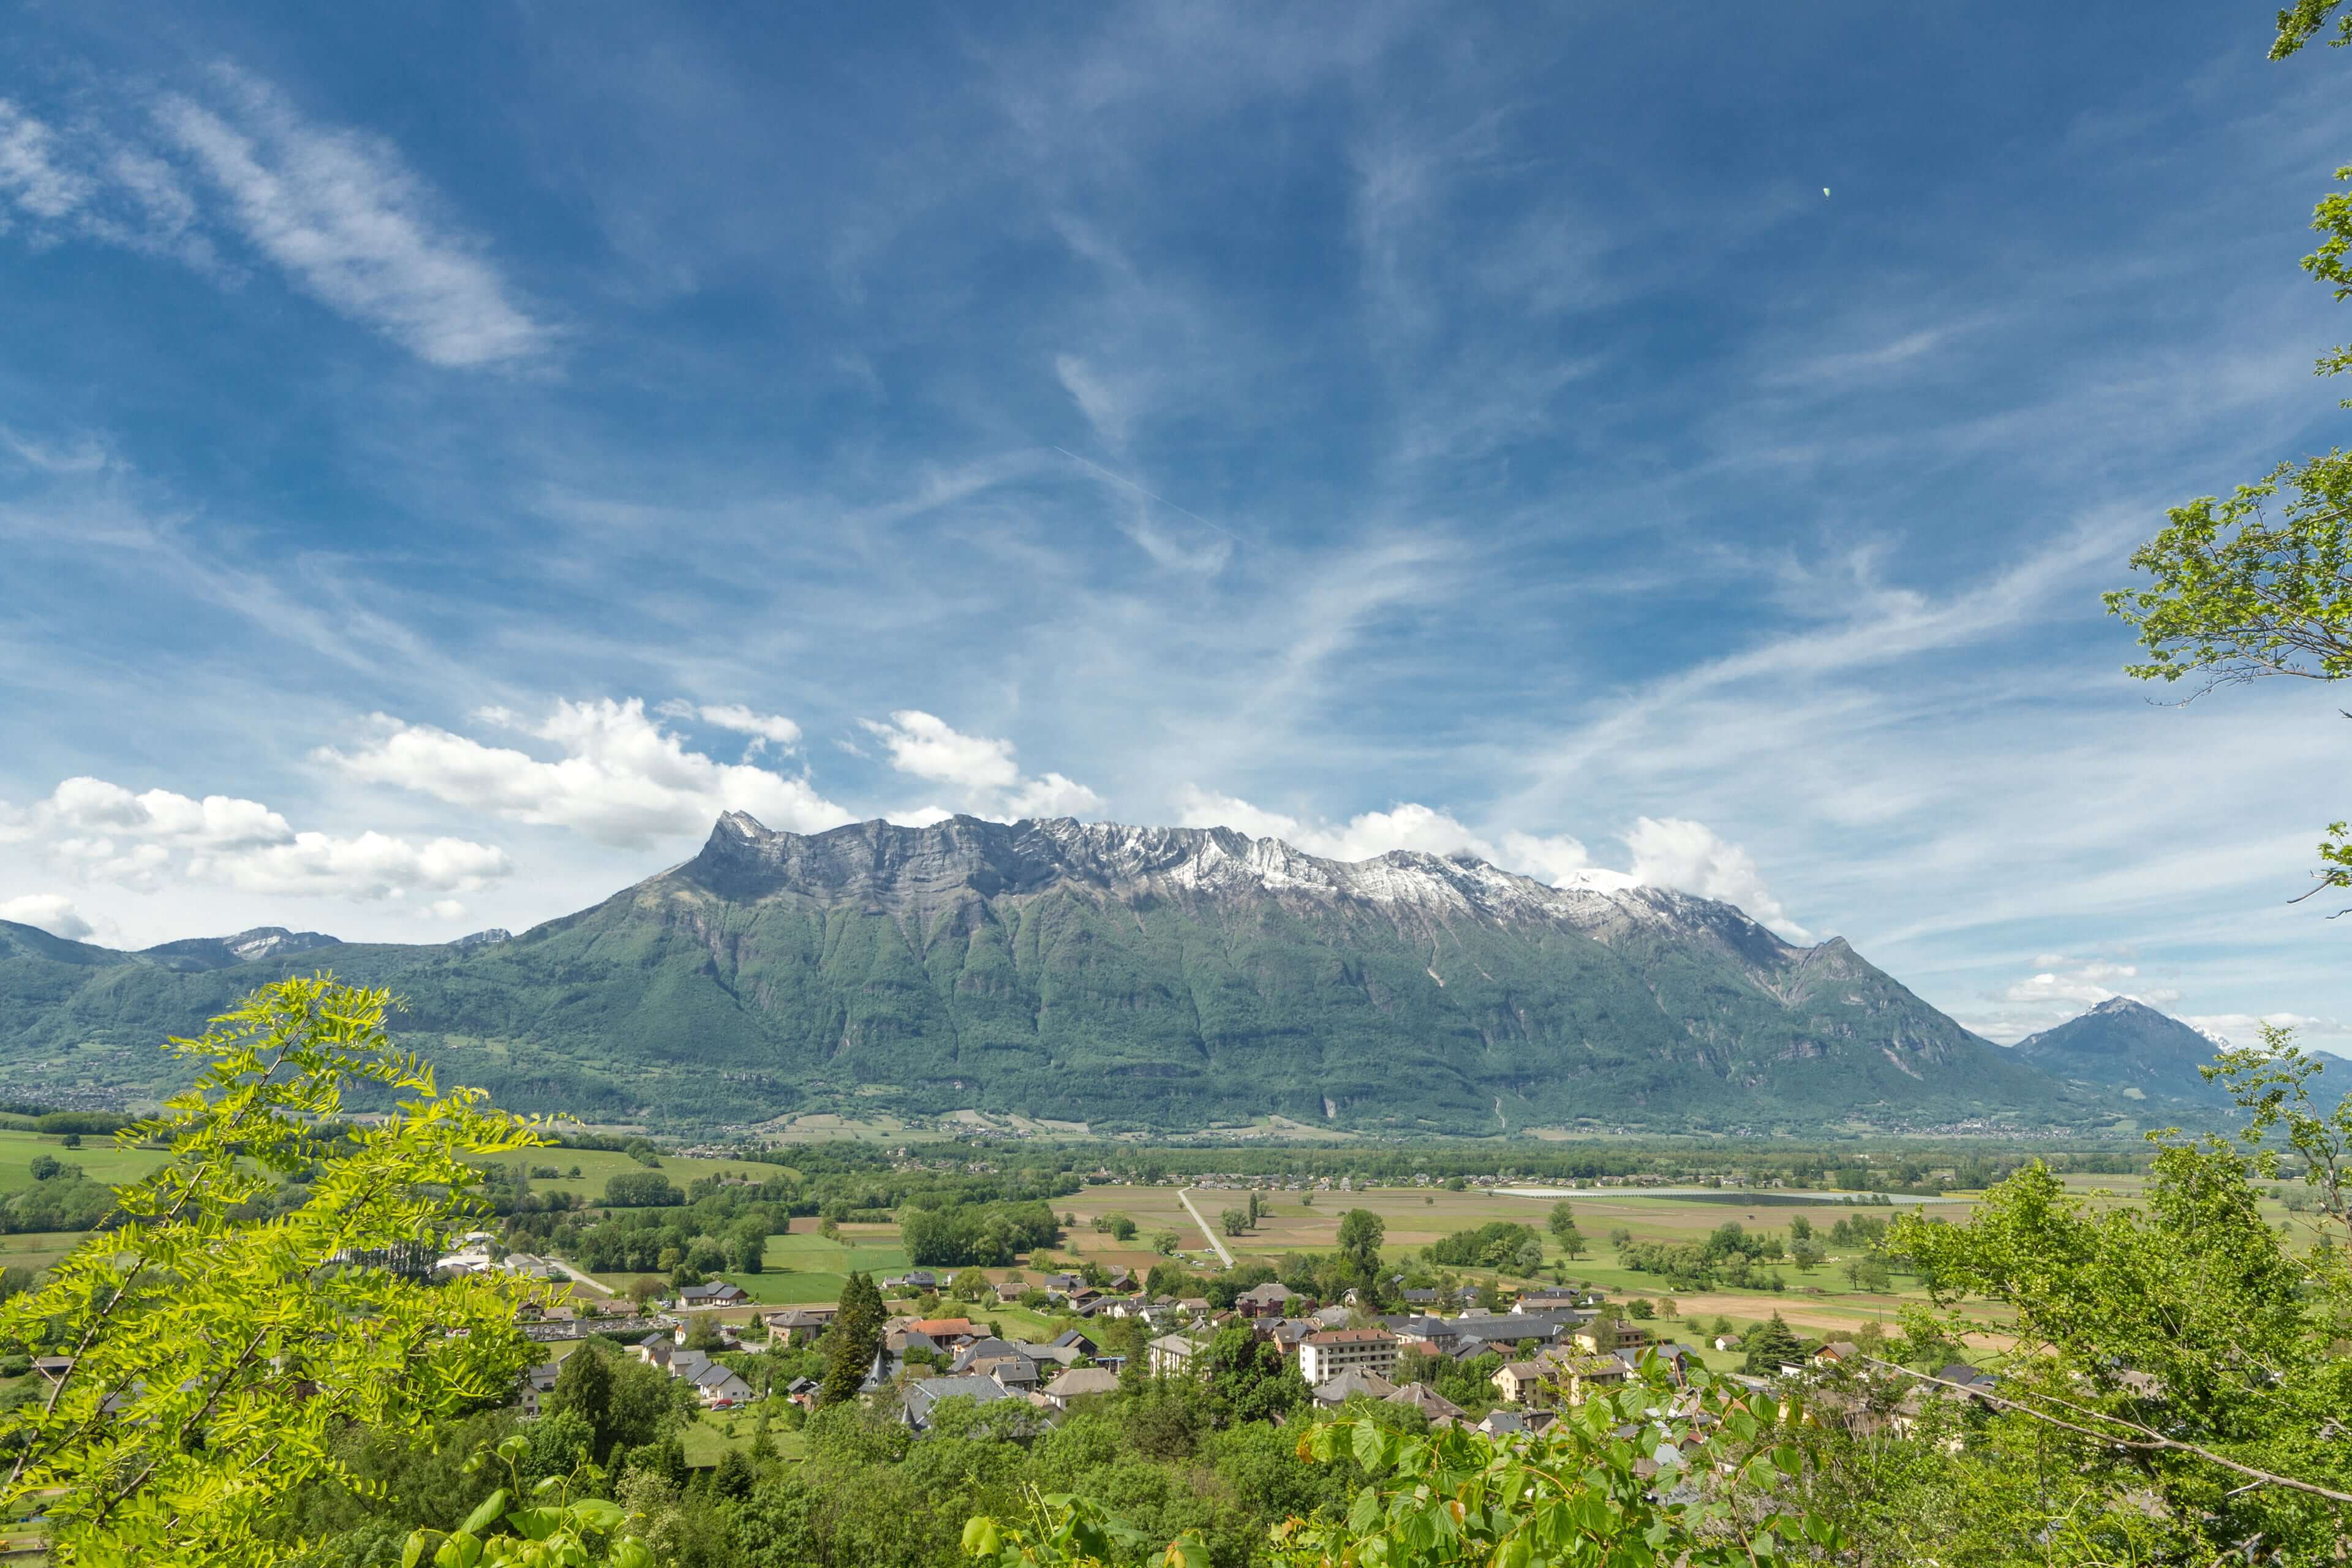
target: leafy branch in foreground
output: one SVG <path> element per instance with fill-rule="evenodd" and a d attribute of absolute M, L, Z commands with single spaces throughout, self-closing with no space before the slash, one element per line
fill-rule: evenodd
<path fill-rule="evenodd" d="M 468 1473 L 485 1468 L 493 1458 L 509 1471 L 509 1483 L 488 1497 L 454 1532 L 419 1531 L 412 1534 L 403 1554 L 403 1568 L 418 1568 L 429 1549 L 434 1568 L 654 1568 L 654 1556 L 644 1542 L 625 1532 L 629 1518 L 616 1503 L 593 1497 L 572 1499 L 569 1478 L 550 1475 L 526 1488 L 518 1463 L 531 1447 L 528 1437 L 509 1436 L 493 1450 L 474 1454 L 464 1468 Z M 492 1533 L 502 1522 L 513 1533 Z"/>
<path fill-rule="evenodd" d="M 429 1065 L 393 1046 L 383 1028 L 389 995 L 319 977 L 290 979 L 254 993 L 197 1040 L 173 1039 L 168 1049 L 202 1065 L 192 1088 L 120 1135 L 121 1142 L 168 1142 L 172 1158 L 149 1178 L 121 1189 L 117 1220 L 61 1261 L 51 1282 L 0 1306 L 0 1342 L 70 1359 L 46 1398 L 0 1415 L 0 1444 L 12 1458 L 0 1502 L 46 1513 L 52 1562 L 72 1565 L 268 1563 L 292 1552 L 262 1538 L 269 1516 L 296 1489 L 311 1482 L 354 1484 L 331 1439 L 352 1424 L 412 1434 L 474 1403 L 504 1400 L 531 1353 L 514 1318 L 535 1287 L 502 1275 L 428 1286 L 384 1265 L 436 1253 L 446 1237 L 482 1215 L 474 1161 L 544 1142 L 524 1121 L 487 1107 L 478 1089 L 436 1090 Z M 393 1115 L 329 1132 L 349 1084 L 373 1084 L 404 1097 Z M 268 1218 L 247 1218 L 299 1177 L 308 1196 Z"/>
<path fill-rule="evenodd" d="M 2269 58 L 2281 60 L 2299 51 L 2305 44 L 2323 31 L 2345 0 L 2296 0 L 2294 5 L 2278 13 L 2277 35 Z M 2346 13 L 2338 21 L 2339 37 L 2329 41 L 2332 47 L 2352 45 L 2352 13 Z"/>
<path fill-rule="evenodd" d="M 2210 1552 L 2257 1538 L 2287 1561 L 2334 1549 L 2352 1492 L 2352 1452 L 2344 1442 L 2343 1412 L 2352 1408 L 2352 1363 L 2340 1352 L 2352 1321 L 2352 1281 L 2342 1235 L 2295 1248 L 2262 1216 L 2254 1179 L 2277 1180 L 2282 1152 L 2271 1142 L 2281 1130 L 2331 1216 L 2343 1223 L 2347 1152 L 2352 1152 L 2352 1096 L 2329 1114 L 2313 1107 L 2307 1087 L 2319 1064 L 2294 1048 L 2286 1030 L 2267 1027 L 2263 1048 L 2223 1050 L 2209 1071 L 2251 1115 L 2241 1142 L 2160 1133 L 2144 1208 L 2091 1203 L 2037 1163 L 1993 1188 L 1967 1224 L 1947 1224 L 1913 1214 L 1897 1219 L 1893 1244 L 1919 1266 L 1940 1308 L 1975 1295 L 2014 1309 L 2014 1341 L 1998 1392 L 1962 1390 L 1978 1402 L 2047 1429 L 2046 1441 L 2070 1445 L 2074 1471 L 2149 1491 L 2189 1550 Z"/>
<path fill-rule="evenodd" d="M 2298 463 L 2282 463 L 2260 483 L 2239 487 L 2227 501 L 2210 495 L 2169 510 L 2166 528 L 2132 555 L 2130 566 L 2152 578 L 2152 585 L 2104 595 L 2105 608 L 2135 627 L 2150 658 L 2126 669 L 2137 679 L 2172 682 L 2195 674 L 2203 679 L 2189 700 L 2221 687 L 2279 675 L 2333 681 L 2352 674 L 2352 453 L 2335 449 Z M 2339 191 L 2315 204 L 2312 224 L 2322 242 L 2300 265 L 2341 301 L 2352 299 L 2352 196 Z M 2299 0 L 2279 14 L 2272 59 L 2284 59 L 2325 30 L 2346 0 Z M 2352 837 L 2341 821 L 2331 825 L 2318 852 L 2317 888 L 2352 889 Z M 2322 377 L 2352 371 L 2352 343 L 2323 353 L 2315 366 Z M 2352 44 L 2352 12 L 2339 17 L 2336 47 Z M 2352 164 L 2335 171 L 2337 182 L 2352 182 Z"/>
<path fill-rule="evenodd" d="M 1744 1568 L 1839 1550 L 1840 1533 L 1825 1518 L 1795 1506 L 1807 1464 L 1800 1446 L 1780 1439 L 1804 1419 L 1796 1405 L 1694 1371 L 1688 1387 L 1675 1386 L 1653 1357 L 1635 1384 L 1568 1407 L 1542 1434 L 1496 1438 L 1457 1426 L 1416 1435 L 1369 1415 L 1344 1415 L 1313 1425 L 1298 1442 L 1299 1458 L 1328 1465 L 1349 1461 L 1367 1478 L 1344 1516 L 1294 1517 L 1273 1529 L 1272 1557 L 1286 1568 L 1494 1564 L 1500 1568 Z M 976 1517 L 965 1530 L 965 1552 L 990 1568 L 1138 1568 L 1146 1563 L 1184 1568 L 1202 1560 L 1198 1543 L 1181 1539 L 1160 1550 L 1071 1499 L 1038 1498 L 1039 1527 L 1015 1530 Z"/>

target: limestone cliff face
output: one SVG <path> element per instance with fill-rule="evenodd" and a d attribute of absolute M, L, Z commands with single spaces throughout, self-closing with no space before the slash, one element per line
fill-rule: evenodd
<path fill-rule="evenodd" d="M 1013 1110 L 1113 1127 L 1188 1129 L 1270 1116 L 1374 1131 L 1455 1133 L 1591 1124 L 1764 1130 L 1850 1121 L 1926 1126 L 1991 1111 L 2045 1125 L 2082 1097 L 1963 1030 L 1834 938 L 1811 948 L 1789 943 L 1732 907 L 1598 871 L 1555 888 L 1475 859 L 1401 852 L 1344 863 L 1228 830 L 956 817 L 920 828 L 869 821 L 815 835 L 780 833 L 730 813 L 693 858 L 585 910 L 509 938 L 425 947 L 331 945 L 230 960 L 222 942 L 177 963 L 0 933 L 0 985 L 27 1004 L 0 1010 L 0 1074 L 63 1049 L 110 1074 L 276 969 L 327 967 L 403 995 L 405 1036 L 515 1104 L 675 1121 L 740 1123 L 808 1108 Z"/>

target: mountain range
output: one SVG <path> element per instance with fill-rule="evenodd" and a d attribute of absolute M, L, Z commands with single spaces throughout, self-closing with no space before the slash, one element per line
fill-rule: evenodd
<path fill-rule="evenodd" d="M 322 968 L 401 995 L 401 1037 L 513 1107 L 673 1126 L 751 1125 L 813 1109 L 924 1115 L 973 1108 L 1122 1130 L 1188 1130 L 1269 1119 L 1376 1133 L 1496 1133 L 1538 1128 L 1769 1130 L 1921 1127 L 1988 1118 L 2024 1127 L 2107 1121 L 2133 1083 L 2073 1066 L 2084 1043 L 2058 1030 L 2013 1053 L 1975 1037 L 1836 940 L 1793 946 L 1730 905 L 1598 872 L 1553 887 L 1472 858 L 1401 851 L 1344 863 L 1228 830 L 956 817 L 921 828 L 868 821 L 811 836 L 774 832 L 735 812 L 720 818 L 698 856 L 585 910 L 514 935 L 492 931 L 442 945 L 360 944 L 274 928 L 122 953 L 0 921 L 0 1089 L 96 1104 L 163 1088 L 168 1065 L 154 1049 L 269 977 Z"/>

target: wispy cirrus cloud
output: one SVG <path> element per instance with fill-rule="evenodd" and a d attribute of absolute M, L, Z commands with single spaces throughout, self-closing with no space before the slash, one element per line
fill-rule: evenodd
<path fill-rule="evenodd" d="M 294 288 L 340 314 L 383 334 L 428 363 L 456 369 L 527 360 L 550 345 L 553 332 L 520 299 L 480 243 L 446 211 L 446 204 L 387 139 L 307 119 L 281 90 L 232 64 L 207 72 L 203 87 L 141 98 L 126 84 L 55 124 L 20 102 L 0 98 L 0 220 L 11 215 L 37 244 L 89 241 L 173 258 L 232 284 L 245 257 L 268 264 Z"/>

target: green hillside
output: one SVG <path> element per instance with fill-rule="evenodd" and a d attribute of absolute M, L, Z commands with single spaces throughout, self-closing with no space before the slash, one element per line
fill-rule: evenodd
<path fill-rule="evenodd" d="M 404 998 L 404 1036 L 514 1106 L 679 1125 L 752 1122 L 787 1112 L 846 1104 L 917 1115 L 971 1107 L 1124 1128 L 1183 1129 L 1268 1115 L 1362 1131 L 1473 1132 L 1575 1124 L 1713 1127 L 1935 1122 L 1990 1111 L 2047 1121 L 2076 1106 L 2050 1079 L 1969 1035 L 1837 941 L 1798 949 L 1723 905 L 1658 891 L 1565 894 L 1475 863 L 1400 855 L 1346 868 L 1236 835 L 960 820 L 920 831 L 869 823 L 804 839 L 730 816 L 694 862 L 503 943 L 443 947 L 322 945 L 192 972 L 0 925 L 0 1085 L 26 1095 L 39 1083 L 89 1098 L 161 1082 L 154 1045 L 277 973 L 326 968 Z"/>

